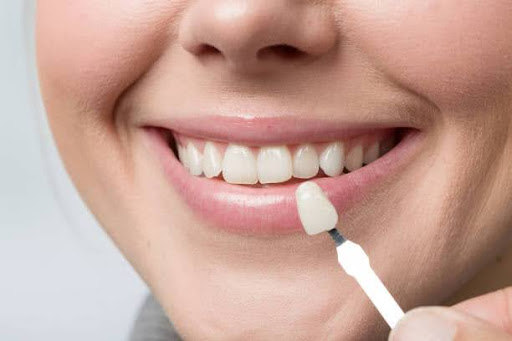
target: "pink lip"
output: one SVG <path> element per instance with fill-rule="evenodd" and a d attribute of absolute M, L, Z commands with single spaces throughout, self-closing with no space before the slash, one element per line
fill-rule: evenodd
<path fill-rule="evenodd" d="M 217 179 L 209 179 L 190 175 L 177 159 L 169 148 L 160 128 L 144 126 L 149 148 L 155 152 L 171 185 L 181 194 L 187 204 L 201 217 L 221 229 L 240 234 L 262 235 L 294 233 L 303 231 L 298 215 L 295 199 L 295 193 L 298 183 L 257 188 L 240 185 L 233 185 Z M 318 178 L 314 180 L 326 193 L 341 215 L 364 196 L 379 180 L 389 176 L 403 166 L 418 144 L 421 135 L 415 130 L 406 135 L 396 147 L 373 163 L 356 171 L 336 177 Z M 363 130 L 355 129 L 340 131 L 343 136 L 360 135 Z M 177 125 L 169 128 L 187 134 L 192 133 L 194 129 L 181 129 L 184 127 Z M 313 129 L 312 133 L 314 138 L 319 130 Z M 187 127 L 198 126 L 188 122 Z M 302 127 L 297 136 L 302 137 Z M 292 136 L 290 129 L 284 133 Z M 259 136 L 264 135 L 260 129 L 255 129 L 259 131 Z M 283 142 L 283 133 L 278 136 Z M 191 134 L 197 136 L 204 136 L 204 134 Z M 214 129 L 218 125 L 209 125 Z M 214 130 L 212 134 L 220 132 Z M 340 136 L 339 130 L 336 136 Z"/>
<path fill-rule="evenodd" d="M 398 125 L 389 125 L 351 124 L 320 120 L 299 119 L 291 117 L 249 117 L 210 116 L 206 117 L 191 117 L 184 119 L 171 119 L 153 120 L 150 125 L 169 129 L 184 135 L 192 136 L 208 140 L 235 142 L 247 145 L 286 144 L 340 140 L 345 140 L 386 128 L 394 128 Z"/>

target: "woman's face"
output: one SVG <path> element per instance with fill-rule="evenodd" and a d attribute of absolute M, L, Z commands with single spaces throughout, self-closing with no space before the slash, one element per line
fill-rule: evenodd
<path fill-rule="evenodd" d="M 385 335 L 384 323 L 354 281 L 339 270 L 332 241 L 326 233 L 308 237 L 301 229 L 293 193 L 298 183 L 313 176 L 340 211 L 339 231 L 365 248 L 377 273 L 404 308 L 444 300 L 487 263 L 510 240 L 512 216 L 512 38 L 512 5 L 510 1 L 411 0 L 407 1 L 176 0 L 84 1 L 46 0 L 37 2 L 37 53 L 42 91 L 53 133 L 71 178 L 95 216 L 151 288 L 184 339 L 367 339 Z M 183 164 L 177 161 L 177 148 Z"/>

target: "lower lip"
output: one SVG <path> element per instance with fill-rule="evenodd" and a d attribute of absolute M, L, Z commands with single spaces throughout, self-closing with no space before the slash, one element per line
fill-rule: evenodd
<path fill-rule="evenodd" d="M 303 230 L 298 214 L 295 198 L 295 192 L 299 184 L 287 184 L 256 188 L 230 184 L 218 179 L 209 179 L 190 175 L 175 156 L 158 128 L 144 128 L 150 149 L 156 153 L 162 165 L 165 175 L 171 184 L 183 198 L 192 210 L 209 223 L 218 228 L 233 233 L 251 235 L 270 235 L 296 233 Z M 336 177 L 317 178 L 313 180 L 322 188 L 341 215 L 362 199 L 364 195 L 382 179 L 389 177 L 403 166 L 414 152 L 421 139 L 419 132 L 415 131 L 407 133 L 399 144 L 386 154 L 372 163 L 353 172 Z"/>

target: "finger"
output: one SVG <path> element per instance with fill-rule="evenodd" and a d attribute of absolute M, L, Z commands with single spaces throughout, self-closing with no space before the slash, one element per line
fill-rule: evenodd
<path fill-rule="evenodd" d="M 450 340 L 461 341 L 478 341 L 483 340 L 508 341 L 512 341 L 512 335 L 508 334 L 504 331 L 485 321 L 452 308 L 440 307 L 416 308 L 406 314 L 391 333 L 389 339 L 391 341 L 446 341 Z"/>
<path fill-rule="evenodd" d="M 511 334 L 512 334 L 512 287 L 510 287 L 465 301 L 454 306 L 454 308 L 484 320 Z"/>

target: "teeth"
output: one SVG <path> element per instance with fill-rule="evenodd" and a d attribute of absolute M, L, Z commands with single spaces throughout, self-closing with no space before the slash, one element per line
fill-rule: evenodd
<path fill-rule="evenodd" d="M 187 150 L 179 144 L 177 146 L 178 150 L 178 154 L 179 158 L 180 161 L 187 170 L 189 169 L 189 164 L 187 159 L 186 158 L 187 154 Z"/>
<path fill-rule="evenodd" d="M 379 143 L 380 142 L 376 141 L 369 146 L 364 154 L 364 158 L 363 162 L 367 165 L 375 161 L 379 156 Z"/>
<path fill-rule="evenodd" d="M 394 138 L 387 138 L 381 143 L 379 152 L 381 156 L 385 154 L 391 150 L 394 146 Z"/>
<path fill-rule="evenodd" d="M 186 159 L 188 160 L 189 166 L 189 172 L 193 175 L 198 176 L 202 174 L 202 155 L 192 143 L 188 143 L 186 153 Z"/>
<path fill-rule="evenodd" d="M 296 198 L 299 217 L 307 234 L 312 235 L 330 230 L 336 226 L 338 219 L 338 215 L 334 207 L 320 187 L 315 183 L 311 181 L 307 181 L 298 186 L 296 193 Z"/>
<path fill-rule="evenodd" d="M 264 187 L 277 183 L 284 183 L 293 177 L 297 179 L 308 179 L 316 177 L 321 168 L 325 176 L 333 177 L 341 175 L 345 169 L 350 172 L 358 169 L 373 162 L 393 148 L 395 144 L 395 136 L 385 135 L 376 136 L 362 137 L 348 141 L 349 151 L 344 141 L 309 143 L 298 145 L 280 145 L 256 147 L 250 147 L 234 143 L 225 145 L 215 141 L 202 141 L 194 138 L 178 136 L 176 146 L 179 159 L 185 168 L 194 176 L 204 176 L 208 178 L 222 177 L 227 183 L 252 185 L 259 182 Z M 293 149 L 293 155 L 289 151 Z M 200 149 L 201 144 L 205 147 Z"/>
<path fill-rule="evenodd" d="M 315 149 L 312 145 L 300 145 L 296 150 L 294 154 L 293 161 L 293 176 L 296 178 L 311 178 L 317 175 L 319 168 L 319 160 L 318 155 Z"/>
<path fill-rule="evenodd" d="M 353 146 L 349 152 L 346 157 L 346 161 L 345 166 L 349 171 L 353 171 L 358 169 L 362 167 L 363 159 L 363 149 L 361 144 L 360 144 Z"/>
<path fill-rule="evenodd" d="M 292 160 L 290 152 L 286 146 L 275 146 L 271 147 L 261 147 L 257 159 L 257 170 L 259 182 L 263 184 L 284 182 L 288 180 L 292 177 Z"/>
<path fill-rule="evenodd" d="M 343 170 L 344 164 L 344 147 L 342 143 L 338 142 L 335 142 L 328 145 L 320 155 L 319 163 L 320 167 L 326 175 L 331 176 L 337 176 L 341 174 Z"/>
<path fill-rule="evenodd" d="M 212 142 L 206 142 L 203 153 L 202 166 L 203 171 L 206 177 L 210 178 L 218 176 L 222 170 L 222 157 L 219 151 Z"/>
<path fill-rule="evenodd" d="M 234 184 L 256 184 L 258 180 L 257 173 L 256 160 L 251 150 L 247 147 L 230 143 L 226 150 L 222 164 L 223 177 L 226 182 Z"/>

